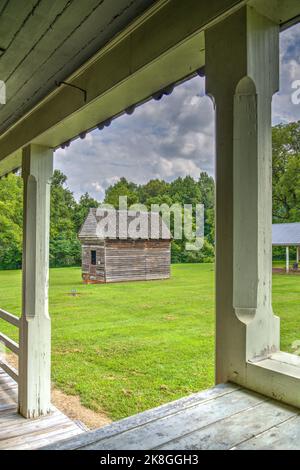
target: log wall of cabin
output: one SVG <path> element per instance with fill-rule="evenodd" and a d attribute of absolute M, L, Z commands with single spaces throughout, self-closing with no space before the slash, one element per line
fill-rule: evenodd
<path fill-rule="evenodd" d="M 166 279 L 170 277 L 170 241 L 166 240 L 106 240 L 105 244 L 106 282 L 118 282 L 140 280 Z"/>
<path fill-rule="evenodd" d="M 171 253 L 169 240 L 121 240 L 92 241 L 86 240 L 82 246 L 82 277 L 84 282 L 91 283 L 135 281 L 162 279 L 166 279 L 170 277 L 170 259 Z M 92 251 L 96 251 L 96 265 L 92 265 L 91 260 L 91 255 Z"/>
<path fill-rule="evenodd" d="M 97 244 L 94 242 L 90 242 L 86 241 L 82 246 L 82 277 L 85 282 L 105 282 L 105 252 L 104 243 L 98 241 Z M 96 250 L 96 265 L 92 265 L 91 260 L 91 252 Z"/>

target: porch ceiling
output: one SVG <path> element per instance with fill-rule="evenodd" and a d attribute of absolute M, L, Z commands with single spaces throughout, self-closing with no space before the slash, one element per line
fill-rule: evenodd
<path fill-rule="evenodd" d="M 19 0 L 0 0 L 0 79 L 6 82 L 7 92 L 7 105 L 0 107 L 0 133 L 7 128 L 49 93 L 56 88 L 55 81 L 62 81 L 79 67 L 117 33 L 157 0 L 87 0 L 83 1 L 73 0 L 33 0 L 20 2 Z"/>
<path fill-rule="evenodd" d="M 242 6 L 248 4 L 255 7 L 263 14 L 282 25 L 290 24 L 298 21 L 300 13 L 300 0 L 211 0 L 207 3 L 196 0 L 89 0 L 83 2 L 79 0 L 33 0 L 21 3 L 17 0 L 0 0 L 0 79 L 6 81 L 7 91 L 7 104 L 0 107 L 0 176 L 20 166 L 22 148 L 31 143 L 43 145 L 54 148 L 102 122 L 123 112 L 127 107 L 144 100 L 159 90 L 190 75 L 205 64 L 205 53 L 204 30 Z M 54 84 L 65 80 L 87 91 L 87 98 L 85 102 L 81 92 L 66 86 L 58 87 Z"/>

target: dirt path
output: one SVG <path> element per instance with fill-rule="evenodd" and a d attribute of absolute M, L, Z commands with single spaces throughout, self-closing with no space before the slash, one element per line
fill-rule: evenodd
<path fill-rule="evenodd" d="M 288 273 L 287 273 L 285 268 L 273 268 L 273 274 L 277 274 L 292 275 L 300 275 L 300 270 L 293 270 L 292 267 Z"/>

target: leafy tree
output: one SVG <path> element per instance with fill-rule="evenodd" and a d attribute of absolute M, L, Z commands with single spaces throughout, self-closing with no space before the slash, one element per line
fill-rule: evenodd
<path fill-rule="evenodd" d="M 75 224 L 76 233 L 78 233 L 86 218 L 89 212 L 90 208 L 96 208 L 99 206 L 99 202 L 93 198 L 87 193 L 86 193 L 81 196 L 79 201 L 75 206 L 74 220 Z"/>
<path fill-rule="evenodd" d="M 76 264 L 80 261 L 80 244 L 77 238 L 76 231 L 76 226 L 74 218 L 74 215 L 76 207 L 76 202 L 72 193 L 66 186 L 67 177 L 60 170 L 55 170 L 52 178 L 51 191 L 51 213 L 50 236 L 50 266 L 66 266 Z"/>
<path fill-rule="evenodd" d="M 52 240 L 58 237 L 63 233 L 69 235 L 75 231 L 75 226 L 73 216 L 76 205 L 76 202 L 72 193 L 66 186 L 67 177 L 59 170 L 55 170 L 52 178 L 51 187 L 51 219 L 50 236 Z"/>
<path fill-rule="evenodd" d="M 22 181 L 20 177 L 13 174 L 10 174 L 0 180 L 0 267 L 3 267 L 7 269 L 16 269 L 21 267 L 22 259 L 22 216 L 23 212 L 22 197 Z"/>
<path fill-rule="evenodd" d="M 201 190 L 199 185 L 191 176 L 187 176 L 184 178 L 180 177 L 173 181 L 170 185 L 169 193 L 174 203 L 187 204 L 191 204 L 195 205 L 201 203 L 202 197 Z"/>
<path fill-rule="evenodd" d="M 215 236 L 215 183 L 213 178 L 209 176 L 206 172 L 202 172 L 199 177 L 198 184 L 200 188 L 201 194 L 201 201 L 204 206 L 205 214 L 205 222 L 204 233 L 209 243 L 214 244 Z"/>
<path fill-rule="evenodd" d="M 285 125 L 281 124 L 273 128 L 273 219 L 274 223 L 300 222 L 300 122 L 292 123 Z M 273 248 L 273 255 L 274 259 L 283 259 L 285 256 L 285 249 L 280 247 Z M 291 249 L 291 256 L 295 258 L 295 250 Z"/>
<path fill-rule="evenodd" d="M 300 121 L 286 125 L 281 124 L 273 128 L 273 218 L 275 223 L 296 222 L 300 222 Z"/>
<path fill-rule="evenodd" d="M 139 187 L 139 199 L 140 203 L 148 205 L 150 201 L 154 200 L 154 203 L 161 204 L 157 201 L 162 201 L 167 194 L 169 190 L 170 185 L 166 182 L 162 180 L 157 179 L 151 180 L 146 184 Z"/>
<path fill-rule="evenodd" d="M 105 198 L 104 202 L 113 206 L 118 209 L 119 205 L 119 196 L 127 196 L 127 200 L 128 206 L 130 206 L 139 202 L 138 193 L 138 186 L 133 183 L 127 181 L 123 176 L 117 183 L 108 187 L 105 194 Z"/>

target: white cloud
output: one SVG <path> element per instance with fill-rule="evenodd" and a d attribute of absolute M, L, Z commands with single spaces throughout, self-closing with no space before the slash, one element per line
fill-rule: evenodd
<path fill-rule="evenodd" d="M 88 134 L 85 140 L 78 139 L 67 149 L 57 151 L 55 155 L 56 168 L 61 169 L 68 177 L 68 184 L 78 198 L 85 191 L 100 200 L 104 197 L 105 189 L 123 176 L 132 181 L 141 184 L 152 178 L 161 178 L 169 181 L 177 177 L 189 174 L 196 178 L 202 170 L 214 175 L 214 116 L 213 105 L 210 98 L 204 96 L 204 80 L 197 77 L 176 88 L 171 96 L 165 97 L 160 102 L 152 101 L 139 107 L 132 116 L 123 116 L 113 122 L 109 128 Z M 281 34 L 281 82 L 280 93 L 275 96 L 273 102 L 273 123 L 288 122 L 300 119 L 300 106 L 293 105 L 291 100 L 292 82 L 296 79 L 300 79 L 300 25 Z"/>
<path fill-rule="evenodd" d="M 280 81 L 280 92 L 273 97 L 273 123 L 277 124 L 282 122 L 285 123 L 296 121 L 300 119 L 300 105 L 293 104 L 292 97 L 293 90 L 292 85 L 295 80 L 300 80 L 300 24 L 294 27 L 289 29 L 281 34 L 281 47 L 280 56 L 281 60 Z"/>
<path fill-rule="evenodd" d="M 86 191 L 98 199 L 102 199 L 108 186 L 115 183 L 122 176 L 137 183 L 144 183 L 153 178 L 161 178 L 169 181 L 177 177 L 189 174 L 197 178 L 202 169 L 213 173 L 214 138 L 213 123 L 214 119 L 213 106 L 209 98 L 200 96 L 204 86 L 204 81 L 198 77 L 176 88 L 171 96 L 163 98 L 160 102 L 152 101 L 138 108 L 133 116 L 122 116 L 101 132 L 95 131 L 87 135 L 86 140 L 76 139 L 69 148 L 57 151 L 55 160 L 57 168 L 61 169 L 68 177 L 68 183 L 77 198 Z"/>
<path fill-rule="evenodd" d="M 104 193 L 104 189 L 106 189 L 98 182 L 92 182 L 91 185 L 97 193 L 100 193 L 102 195 Z"/>
<path fill-rule="evenodd" d="M 176 158 L 169 160 L 161 157 L 157 163 L 157 173 L 156 171 L 157 177 L 162 177 L 159 175 L 163 174 L 165 179 L 172 179 L 181 176 L 187 176 L 189 175 L 196 178 L 199 176 L 201 169 L 194 161 L 180 158 Z"/>

